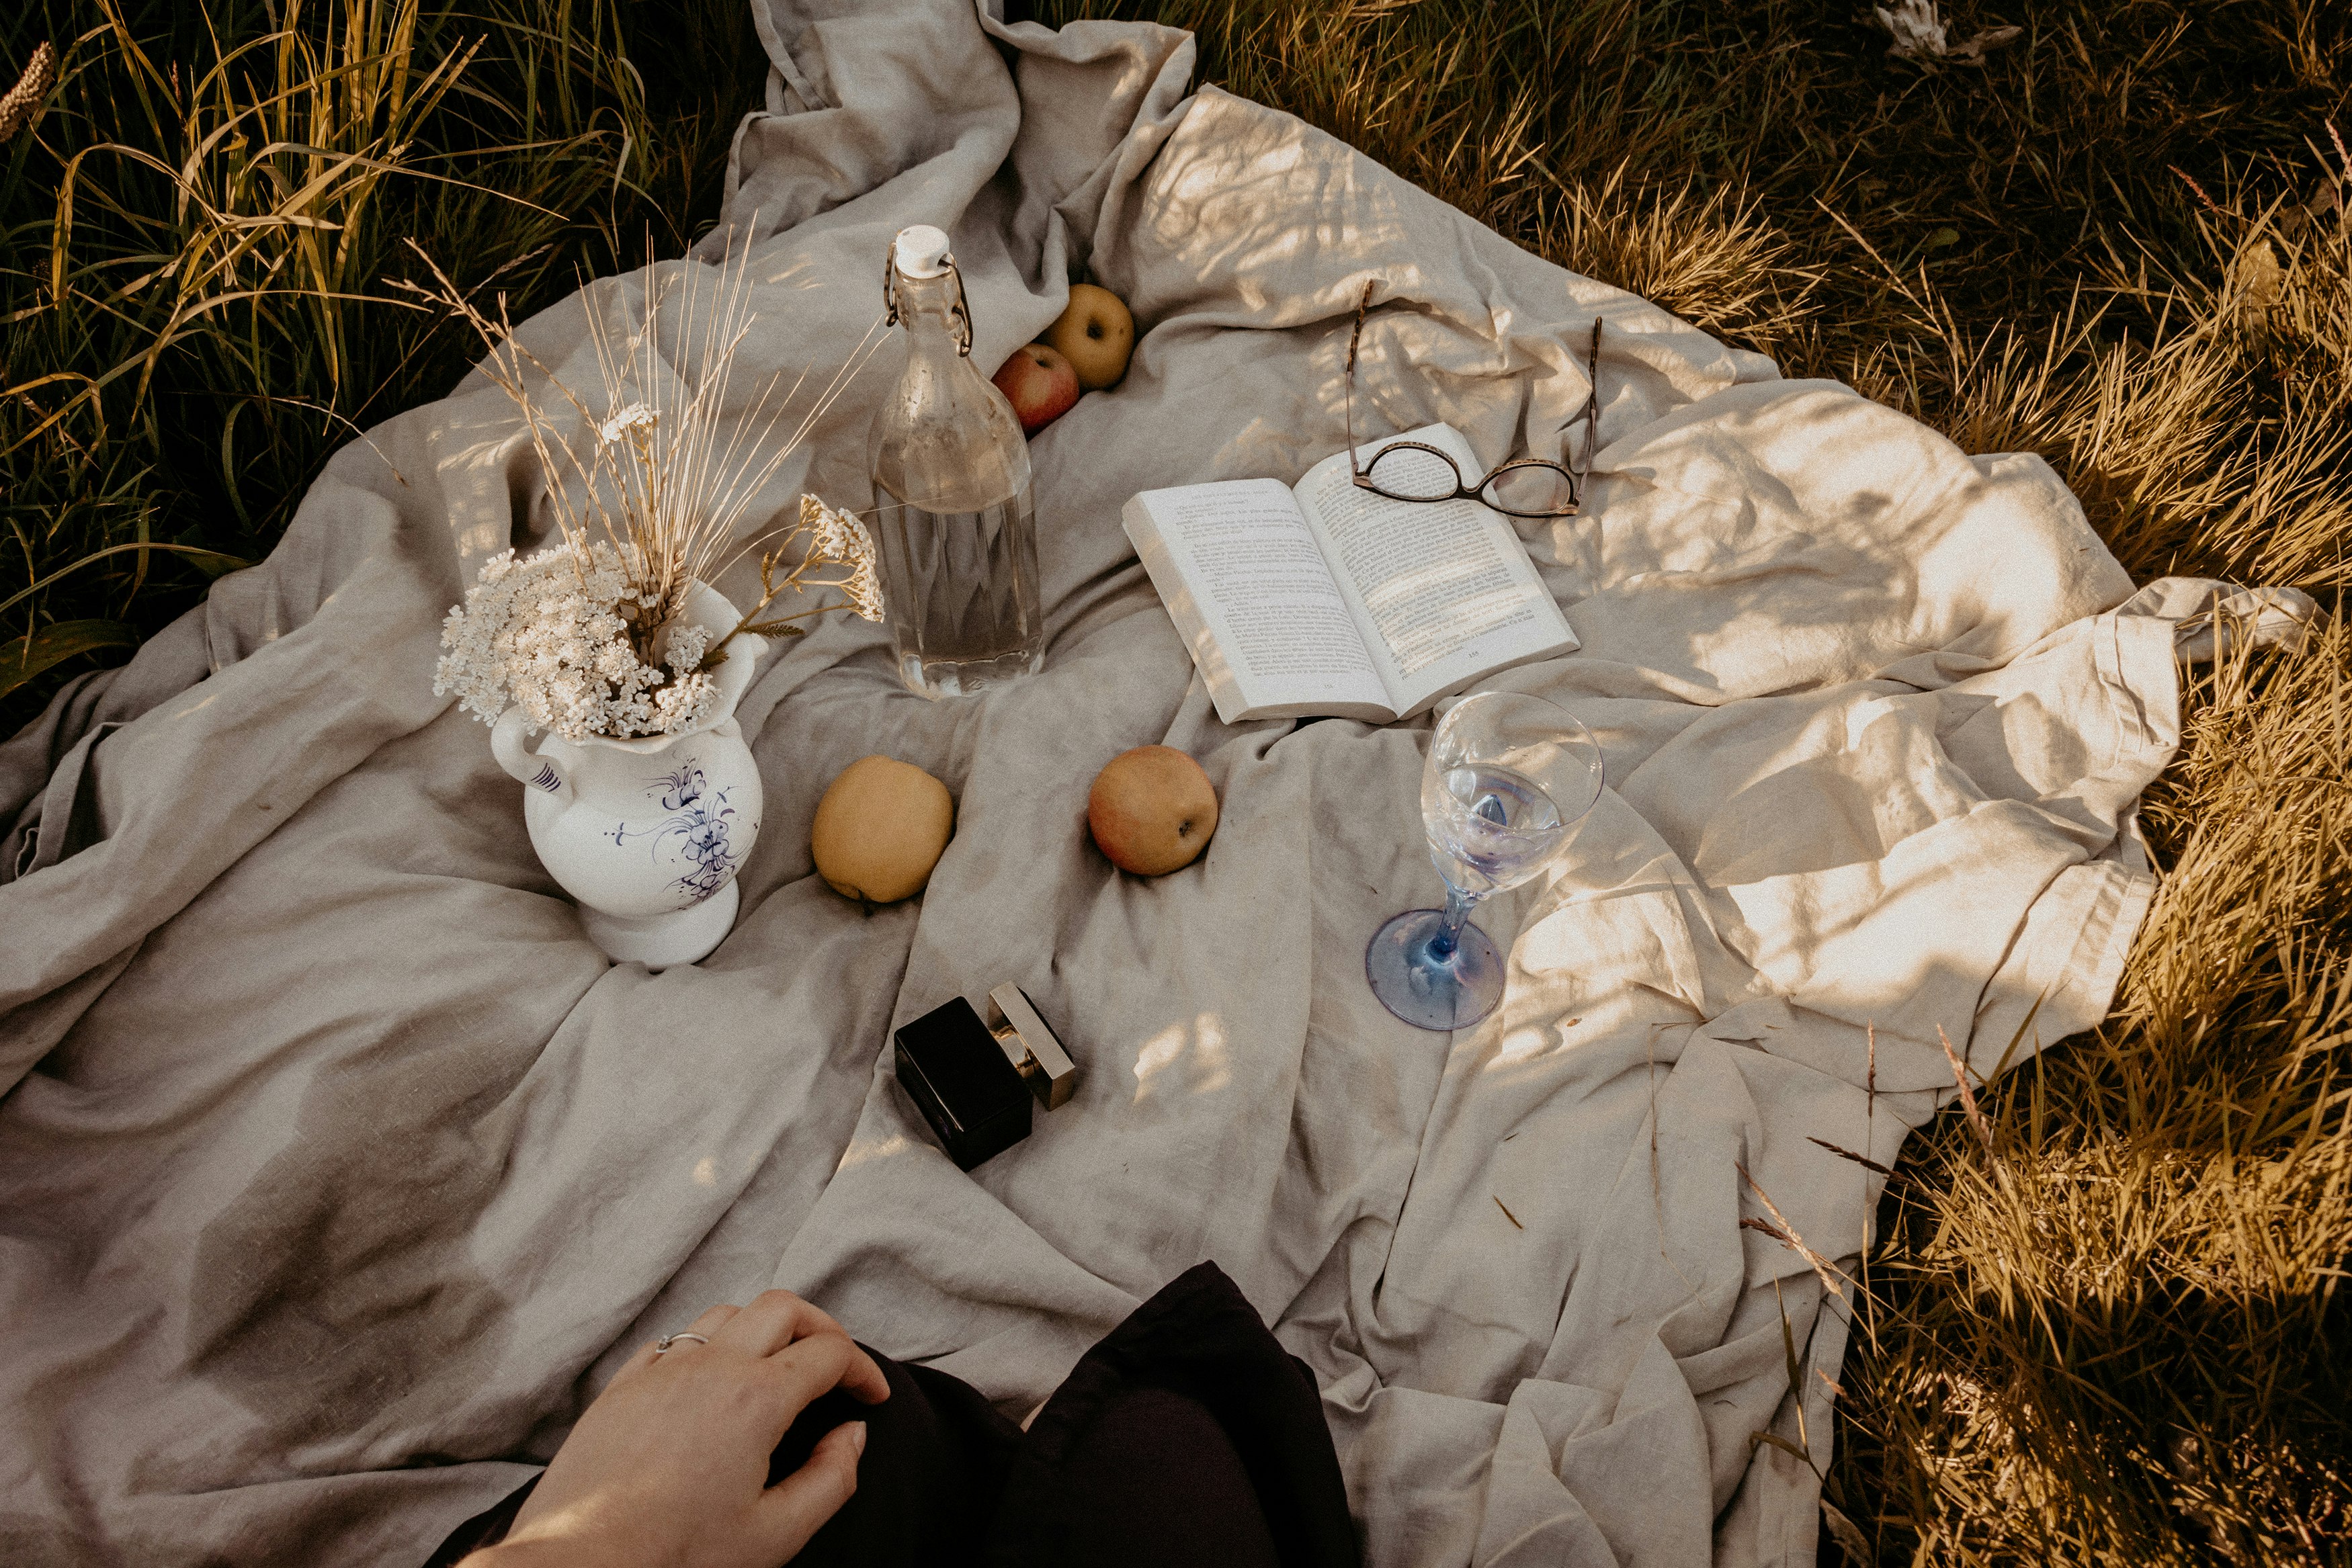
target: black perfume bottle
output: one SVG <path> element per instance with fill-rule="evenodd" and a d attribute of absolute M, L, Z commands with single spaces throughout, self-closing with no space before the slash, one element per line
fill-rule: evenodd
<path fill-rule="evenodd" d="M 1049 1110 L 1066 1103 L 1076 1087 L 1076 1069 L 1059 1040 L 1019 987 L 1009 983 L 992 989 L 989 1019 L 959 996 L 895 1031 L 895 1069 L 898 1079 L 958 1166 L 968 1171 L 1029 1134 L 1033 1098 Z"/>

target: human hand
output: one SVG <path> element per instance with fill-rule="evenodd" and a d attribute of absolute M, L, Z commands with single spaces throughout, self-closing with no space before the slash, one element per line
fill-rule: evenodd
<path fill-rule="evenodd" d="M 460 1568 L 524 1568 L 534 1562 L 588 1568 L 771 1568 L 789 1561 L 854 1492 L 866 1428 L 862 1421 L 837 1427 L 818 1443 L 807 1463 L 772 1488 L 765 1486 L 770 1456 L 792 1421 L 810 1402 L 839 1386 L 868 1405 L 887 1398 L 889 1385 L 881 1371 L 831 1317 L 785 1291 L 769 1291 L 745 1308 L 715 1305 L 689 1327 L 709 1343 L 679 1341 L 665 1354 L 646 1344 L 635 1354 L 573 1427 L 501 1544 L 469 1556 Z"/>

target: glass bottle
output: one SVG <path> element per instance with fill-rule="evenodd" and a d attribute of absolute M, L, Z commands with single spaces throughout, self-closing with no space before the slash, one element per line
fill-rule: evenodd
<path fill-rule="evenodd" d="M 1032 497 L 1032 472 L 1025 437 L 1008 400 L 970 362 L 971 324 L 946 234 L 933 225 L 914 225 L 896 235 L 886 269 L 886 303 L 906 333 L 909 356 L 903 375 L 874 419 L 869 460 L 877 508 L 876 531 L 890 624 L 901 678 L 909 688 L 928 696 L 955 695 L 1031 674 L 1041 666 L 1044 638 Z"/>

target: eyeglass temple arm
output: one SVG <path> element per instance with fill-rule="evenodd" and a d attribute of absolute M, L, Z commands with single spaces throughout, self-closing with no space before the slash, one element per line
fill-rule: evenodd
<path fill-rule="evenodd" d="M 1352 422 L 1352 384 L 1362 326 L 1371 296 L 1378 280 L 1368 278 L 1360 298 L 1348 350 L 1343 380 L 1343 392 L 1346 402 L 1346 430 L 1351 476 L 1359 487 L 1367 487 L 1367 470 L 1358 464 Z"/>
<path fill-rule="evenodd" d="M 1580 502 L 1583 479 L 1589 472 L 1591 460 L 1597 448 L 1599 408 L 1598 389 L 1598 359 L 1603 323 L 1602 318 L 1597 314 L 1593 324 L 1588 356 L 1588 398 L 1583 413 L 1587 430 L 1587 437 L 1576 475 L 1578 482 L 1575 498 Z"/>

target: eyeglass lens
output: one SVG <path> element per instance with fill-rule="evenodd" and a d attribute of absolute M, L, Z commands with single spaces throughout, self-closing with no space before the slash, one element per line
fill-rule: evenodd
<path fill-rule="evenodd" d="M 1484 498 L 1501 511 L 1518 514 L 1562 514 L 1570 511 L 1576 498 L 1568 473 L 1548 463 L 1507 466 L 1489 480 L 1483 492 Z"/>
<path fill-rule="evenodd" d="M 1391 446 L 1383 449 L 1370 463 L 1366 473 L 1377 490 L 1393 498 L 1404 500 L 1443 500 L 1458 495 L 1465 483 L 1452 461 L 1441 454 L 1419 447 Z"/>

